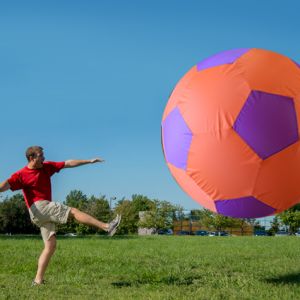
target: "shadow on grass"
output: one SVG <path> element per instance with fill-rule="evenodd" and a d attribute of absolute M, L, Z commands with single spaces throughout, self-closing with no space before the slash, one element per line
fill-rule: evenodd
<path fill-rule="evenodd" d="M 285 284 L 287 285 L 292 284 L 296 284 L 300 285 L 300 274 L 299 272 L 297 273 L 293 273 L 280 276 L 272 278 L 269 278 L 265 280 L 267 283 L 278 284 L 280 285 Z"/>
<path fill-rule="evenodd" d="M 151 284 L 158 285 L 156 284 L 169 285 L 184 286 L 188 286 L 193 284 L 200 279 L 200 276 L 189 276 L 181 278 L 173 276 L 168 276 L 170 277 L 165 277 L 158 280 L 157 279 L 153 280 L 151 278 L 147 279 L 142 279 L 130 281 L 122 281 L 110 283 L 115 287 L 120 288 L 127 287 L 138 286 L 146 284 Z"/>

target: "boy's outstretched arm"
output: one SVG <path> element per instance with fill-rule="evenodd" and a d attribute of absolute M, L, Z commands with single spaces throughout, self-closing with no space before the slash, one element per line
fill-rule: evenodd
<path fill-rule="evenodd" d="M 83 160 L 69 160 L 65 161 L 65 165 L 64 168 L 69 168 L 76 167 L 87 164 L 91 164 L 99 162 L 104 162 L 104 160 L 100 158 L 93 158 L 95 159 Z"/>
<path fill-rule="evenodd" d="M 10 185 L 7 179 L 6 181 L 5 181 L 1 183 L 0 184 L 0 192 L 2 192 L 6 191 L 10 189 Z"/>

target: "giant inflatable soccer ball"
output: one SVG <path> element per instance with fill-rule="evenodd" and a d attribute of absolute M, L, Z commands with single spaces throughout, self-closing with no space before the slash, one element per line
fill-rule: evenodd
<path fill-rule="evenodd" d="M 292 60 L 280 54 L 260 49 L 242 49 L 222 52 L 199 63 L 184 75 L 173 91 L 165 109 L 162 122 L 162 141 L 165 158 L 171 173 L 183 190 L 201 205 L 215 212 L 228 216 L 242 218 L 253 218 L 266 216 L 278 213 L 300 202 L 300 144 L 299 140 L 300 104 L 300 66 Z"/>

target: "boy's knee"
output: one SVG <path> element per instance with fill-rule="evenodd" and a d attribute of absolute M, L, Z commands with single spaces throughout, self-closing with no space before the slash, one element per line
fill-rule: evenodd
<path fill-rule="evenodd" d="M 73 216 L 78 213 L 80 212 L 77 208 L 73 208 L 73 206 L 70 211 L 70 214 Z"/>

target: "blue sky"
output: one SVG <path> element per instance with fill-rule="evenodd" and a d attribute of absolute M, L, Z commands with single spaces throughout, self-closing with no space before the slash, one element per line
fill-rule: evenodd
<path fill-rule="evenodd" d="M 263 48 L 276 51 L 300 62 L 299 13 L 300 5 L 298 1 L 200 1 L 157 0 L 65 1 L 29 1 L 0 1 L 0 112 L 1 136 L 0 181 L 7 179 L 11 174 L 26 164 L 24 152 L 28 145 L 40 145 L 44 147 L 47 159 L 58 161 L 75 158 L 90 158 L 100 156 L 106 160 L 105 164 L 84 166 L 80 168 L 64 170 L 53 178 L 53 199 L 63 201 L 71 189 L 79 189 L 88 195 L 101 195 L 131 198 L 132 194 L 140 193 L 150 197 L 182 205 L 185 209 L 200 208 L 198 204 L 189 198 L 177 185 L 166 166 L 161 148 L 160 127 L 163 111 L 171 91 L 181 77 L 196 63 L 218 52 L 234 48 L 250 47 Z"/>

